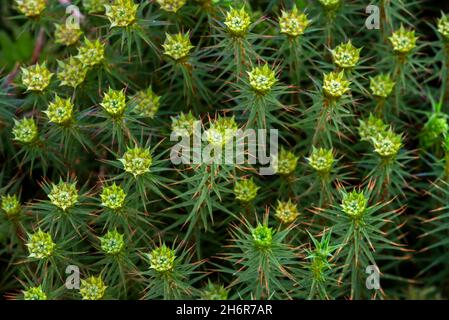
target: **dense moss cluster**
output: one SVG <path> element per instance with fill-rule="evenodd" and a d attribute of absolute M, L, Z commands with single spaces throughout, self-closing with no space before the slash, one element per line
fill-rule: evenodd
<path fill-rule="evenodd" d="M 9 0 L 0 2 L 0 274 L 0 296 L 13 299 L 397 299 L 448 297 L 449 264 L 449 81 L 449 18 L 442 12 L 431 13 L 421 1 L 377 1 L 379 16 L 365 14 L 366 0 L 260 0 L 256 1 L 186 0 L 77 0 L 67 1 Z M 367 270 L 379 270 L 380 290 L 366 286 Z M 80 270 L 79 288 L 66 287 L 67 270 Z M 379 28 L 368 28 L 367 20 L 379 22 Z M 234 152 L 234 141 L 245 147 Z"/>

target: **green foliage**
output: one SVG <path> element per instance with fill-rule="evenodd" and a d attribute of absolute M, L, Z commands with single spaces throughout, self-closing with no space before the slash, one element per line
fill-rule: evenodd
<path fill-rule="evenodd" d="M 343 299 L 448 298 L 449 269 L 449 15 L 433 12 L 423 1 L 379 0 L 380 29 L 366 28 L 365 0 L 261 0 L 255 1 L 191 0 L 187 1 L 81 0 L 63 1 L 9 0 L 0 2 L 0 244 L 0 295 L 12 299 Z M 243 150 L 244 163 L 215 161 L 239 132 L 248 129 L 277 129 L 280 145 L 275 155 L 264 149 L 264 156 L 272 155 L 271 174 L 262 174 L 259 151 Z M 66 286 L 68 266 L 80 269 L 80 289 L 71 289 Z M 380 289 L 367 287 L 368 270 L 380 270 Z M 200 141 L 201 146 L 185 155 L 181 143 L 186 140 Z M 79 27 L 76 12 L 69 16 L 65 10 L 69 3 L 80 8 Z M 245 135 L 241 140 L 247 146 L 251 138 Z"/>

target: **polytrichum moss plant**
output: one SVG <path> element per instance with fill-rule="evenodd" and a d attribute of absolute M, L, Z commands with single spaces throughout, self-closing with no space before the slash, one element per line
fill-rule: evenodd
<path fill-rule="evenodd" d="M 1 0 L 0 50 L 0 294 L 7 299 L 43 300 L 59 299 L 400 299 L 449 297 L 449 191 L 449 13 L 418 0 L 373 1 L 379 12 L 379 28 L 368 28 L 365 0 L 284 0 L 280 1 L 174 0 Z M 235 151 L 245 161 L 217 161 L 234 142 L 242 142 L 246 148 L 257 137 L 258 148 Z M 79 287 L 67 286 L 68 270 L 79 270 Z M 276 132 L 276 150 L 272 147 L 271 132 Z"/>

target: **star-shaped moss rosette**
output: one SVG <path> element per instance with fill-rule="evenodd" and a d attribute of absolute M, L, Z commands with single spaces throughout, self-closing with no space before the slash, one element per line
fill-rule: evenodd
<path fill-rule="evenodd" d="M 314 246 L 314 250 L 310 253 L 317 258 L 327 259 L 331 257 L 332 257 L 332 252 L 333 252 L 340 246 L 334 246 L 330 245 L 331 236 L 331 232 L 324 232 L 321 237 L 320 241 L 319 241 L 312 236 L 311 237 L 312 242 Z"/>
<path fill-rule="evenodd" d="M 44 291 L 41 286 L 36 286 L 38 287 L 30 287 L 25 290 L 22 291 L 24 300 L 46 300 L 48 299 L 47 295 Z"/>
<path fill-rule="evenodd" d="M 88 68 L 92 67 L 101 63 L 104 61 L 105 48 L 104 44 L 102 44 L 98 38 L 94 41 L 90 41 L 88 38 L 84 38 L 84 42 L 82 46 L 78 48 L 78 53 L 77 57 L 81 63 L 83 67 Z"/>
<path fill-rule="evenodd" d="M 291 201 L 293 200 L 289 199 L 287 200 L 289 201 L 279 201 L 278 199 L 277 205 L 275 209 L 275 215 L 281 222 L 285 224 L 289 224 L 295 221 L 299 215 L 298 209 L 296 204 Z"/>
<path fill-rule="evenodd" d="M 400 134 L 396 134 L 391 128 L 384 132 L 379 133 L 374 137 L 372 138 L 373 148 L 374 146 L 374 151 L 382 157 L 387 158 L 391 158 L 397 155 L 402 146 L 402 137 Z"/>
<path fill-rule="evenodd" d="M 236 122 L 234 117 L 219 117 L 215 120 L 211 121 L 210 126 L 204 133 L 207 141 L 212 145 L 220 147 L 224 146 L 228 143 L 232 142 L 233 138 L 235 137 L 238 130 L 238 126 Z"/>
<path fill-rule="evenodd" d="M 421 131 L 421 142 L 424 147 L 428 148 L 441 142 L 443 138 L 448 136 L 449 132 L 449 128 L 447 116 L 442 113 L 436 112 L 431 115 Z"/>
<path fill-rule="evenodd" d="M 309 266 L 307 267 L 311 270 L 312 276 L 315 281 L 319 283 L 324 283 L 326 278 L 325 277 L 325 271 L 331 269 L 332 265 L 332 264 L 328 262 L 326 263 L 327 259 L 325 260 L 317 255 L 312 254 L 306 257 L 311 260 Z"/>
<path fill-rule="evenodd" d="M 372 78 L 370 76 L 370 89 L 372 93 L 374 96 L 379 98 L 386 99 L 392 92 L 395 85 L 395 82 L 390 78 L 392 77 L 388 74 L 380 74 Z"/>
<path fill-rule="evenodd" d="M 13 140 L 17 141 L 23 144 L 30 144 L 34 142 L 38 139 L 38 128 L 36 123 L 33 118 L 23 118 L 19 120 L 14 119 L 14 125 L 12 130 L 13 136 Z"/>
<path fill-rule="evenodd" d="M 280 175 L 289 175 L 293 173 L 296 169 L 299 158 L 292 152 L 288 151 L 283 148 L 282 147 L 278 155 L 273 157 L 272 165 L 275 173 L 276 173 Z"/>
<path fill-rule="evenodd" d="M 137 18 L 137 12 L 139 5 L 132 0 L 117 0 L 105 6 L 105 14 L 108 18 L 111 24 L 110 26 L 111 28 L 116 27 L 127 27 L 132 25 L 136 22 Z"/>
<path fill-rule="evenodd" d="M 23 14 L 28 17 L 39 17 L 46 7 L 47 0 L 14 0 L 15 4 L 18 10 Z"/>
<path fill-rule="evenodd" d="M 227 12 L 226 17 L 224 23 L 226 25 L 228 32 L 232 35 L 237 37 L 241 37 L 245 36 L 248 32 L 251 24 L 251 20 L 250 16 L 243 6 L 241 9 L 236 9 L 231 7 L 229 11 Z"/>
<path fill-rule="evenodd" d="M 256 197 L 257 195 L 257 191 L 261 188 L 257 186 L 252 177 L 248 179 L 241 179 L 236 181 L 234 187 L 234 194 L 236 199 L 241 201 L 244 202 L 249 202 L 253 201 Z"/>
<path fill-rule="evenodd" d="M 152 156 L 149 148 L 133 147 L 135 148 L 128 148 L 126 152 L 124 153 L 123 158 L 119 159 L 122 164 L 125 171 L 131 174 L 135 177 L 137 177 L 149 172 L 150 172 L 150 168 L 153 162 Z"/>
<path fill-rule="evenodd" d="M 164 50 L 163 54 L 172 58 L 173 60 L 178 61 L 182 60 L 188 57 L 192 48 L 194 48 L 190 41 L 190 35 L 188 31 L 186 34 L 179 33 L 174 35 L 166 34 L 166 38 L 162 46 Z"/>
<path fill-rule="evenodd" d="M 104 296 L 107 287 L 100 276 L 96 277 L 95 276 L 91 276 L 86 279 L 81 279 L 81 283 L 79 291 L 82 297 L 82 300 L 101 300 Z"/>
<path fill-rule="evenodd" d="M 42 64 L 37 64 L 30 66 L 26 68 L 21 67 L 22 75 L 22 83 L 26 88 L 27 91 L 32 91 L 41 92 L 45 90 L 49 86 L 53 73 L 50 72 L 46 66 L 45 62 Z"/>
<path fill-rule="evenodd" d="M 59 66 L 58 70 L 57 77 L 60 82 L 60 86 L 68 86 L 74 88 L 78 87 L 82 83 L 83 83 L 86 77 L 88 69 L 84 66 L 78 58 L 74 57 L 70 57 L 63 61 L 57 61 Z"/>
<path fill-rule="evenodd" d="M 252 229 L 251 231 L 253 243 L 256 248 L 263 249 L 267 249 L 271 247 L 272 243 L 273 232 L 272 228 L 271 228 L 264 224 L 258 224 L 258 226 L 257 227 Z"/>
<path fill-rule="evenodd" d="M 100 195 L 101 201 L 101 205 L 104 207 L 114 210 L 119 210 L 123 208 L 125 203 L 125 200 L 127 195 L 121 186 L 119 186 L 114 183 L 113 184 L 109 186 L 103 187 L 102 191 Z"/>
<path fill-rule="evenodd" d="M 53 205 L 59 208 L 64 211 L 66 211 L 71 208 L 73 208 L 78 201 L 79 196 L 76 187 L 76 182 L 71 183 L 60 180 L 58 184 L 51 184 L 51 190 L 48 195 L 48 197 Z"/>
<path fill-rule="evenodd" d="M 22 208 L 19 200 L 17 196 L 18 195 L 2 195 L 1 198 L 1 207 L 0 205 L 1 210 L 5 213 L 7 217 L 11 218 L 15 217 L 21 212 Z"/>
<path fill-rule="evenodd" d="M 65 24 L 55 24 L 55 31 L 54 35 L 55 39 L 55 43 L 60 44 L 65 46 L 69 46 L 74 44 L 78 42 L 79 39 L 83 33 L 81 29 L 77 25 L 64 23 Z"/>
<path fill-rule="evenodd" d="M 70 98 L 65 99 L 60 97 L 56 94 L 54 101 L 50 103 L 46 111 L 44 111 L 48 118 L 50 122 L 60 125 L 65 125 L 71 123 L 73 119 L 73 112 L 74 106 Z"/>
<path fill-rule="evenodd" d="M 29 236 L 28 242 L 26 243 L 29 253 L 29 258 L 42 259 L 48 258 L 53 255 L 54 251 L 55 251 L 56 245 L 53 241 L 52 236 L 48 233 L 44 232 L 40 229 Z"/>
<path fill-rule="evenodd" d="M 323 232 L 320 240 L 318 240 L 309 234 L 313 244 L 313 249 L 308 249 L 306 258 L 310 260 L 310 264 L 308 268 L 311 272 L 314 280 L 323 284 L 326 280 L 326 271 L 331 270 L 332 266 L 331 259 L 335 250 L 338 249 L 339 245 L 331 245 L 331 232 Z"/>
<path fill-rule="evenodd" d="M 312 150 L 312 152 L 310 156 L 307 160 L 308 161 L 310 166 L 319 173 L 322 174 L 328 174 L 332 169 L 335 160 L 333 154 L 333 149 L 315 148 L 313 145 Z"/>
<path fill-rule="evenodd" d="M 393 48 L 394 52 L 401 55 L 405 55 L 411 52 L 415 48 L 418 37 L 415 36 L 415 30 L 406 30 L 402 24 L 400 29 L 394 32 L 389 38 Z"/>
<path fill-rule="evenodd" d="M 99 237 L 99 239 L 101 243 L 101 250 L 105 253 L 109 255 L 116 255 L 120 254 L 123 250 L 125 246 L 124 237 L 124 235 L 115 230 L 112 231 L 108 231 L 103 237 Z"/>
<path fill-rule="evenodd" d="M 83 7 L 84 7 L 89 14 L 102 13 L 105 11 L 105 5 L 107 5 L 111 2 L 108 0 L 82 0 Z"/>
<path fill-rule="evenodd" d="M 321 5 L 326 11 L 334 11 L 340 7 L 342 1 L 340 0 L 318 0 L 318 1 Z"/>
<path fill-rule="evenodd" d="M 360 219 L 364 214 L 366 210 L 368 201 L 366 197 L 363 192 L 358 192 L 355 190 L 349 193 L 344 193 L 343 196 L 341 206 L 342 211 L 349 217 L 353 219 Z"/>
<path fill-rule="evenodd" d="M 175 250 L 171 249 L 164 244 L 159 247 L 152 250 L 147 256 L 150 264 L 150 268 L 160 273 L 171 272 L 174 268 L 176 256 L 175 254 Z"/>
<path fill-rule="evenodd" d="M 188 137 L 192 135 L 194 131 L 195 127 L 200 121 L 189 111 L 190 112 L 186 114 L 182 112 L 176 117 L 172 117 L 172 123 L 171 128 L 172 132 L 178 136 L 183 136 Z"/>
<path fill-rule="evenodd" d="M 270 92 L 273 86 L 276 84 L 277 80 L 275 72 L 266 64 L 265 65 L 253 68 L 251 71 L 247 72 L 248 74 L 249 82 L 252 89 L 259 94 L 264 95 Z"/>
<path fill-rule="evenodd" d="M 228 298 L 228 290 L 221 284 L 214 283 L 209 280 L 207 285 L 201 290 L 201 295 L 200 299 L 203 300 L 227 300 Z"/>
<path fill-rule="evenodd" d="M 280 33 L 285 34 L 291 37 L 297 37 L 303 35 L 306 29 L 310 25 L 310 21 L 305 13 L 299 12 L 296 6 L 294 6 L 291 11 L 287 11 L 281 10 L 281 16 L 279 19 L 279 23 Z"/>
<path fill-rule="evenodd" d="M 100 276 L 107 290 L 98 296 L 99 286 L 93 287 L 86 296 L 117 299 L 298 299 L 366 299 L 374 297 L 360 278 L 368 261 L 380 263 L 381 271 L 394 277 L 411 261 L 420 272 L 420 285 L 405 293 L 400 282 L 381 280 L 386 299 L 399 296 L 411 299 L 421 289 L 423 297 L 449 295 L 441 286 L 430 288 L 448 278 L 444 270 L 449 259 L 449 242 L 440 245 L 449 231 L 449 145 L 449 114 L 444 101 L 449 95 L 446 67 L 449 63 L 449 13 L 439 14 L 427 25 L 423 19 L 423 8 L 411 1 L 388 1 L 393 29 L 383 32 L 365 28 L 367 15 L 357 13 L 356 1 L 325 1 L 329 11 L 317 1 L 271 1 L 190 0 L 177 13 L 164 11 L 156 0 L 126 2 L 138 5 L 137 20 L 131 22 L 116 15 L 117 26 L 112 27 L 105 8 L 121 4 L 124 0 L 46 0 L 46 9 L 30 19 L 19 11 L 15 0 L 0 1 L 2 20 L 18 33 L 1 36 L 0 99 L 0 264 L 8 266 L 8 272 L 0 272 L 0 282 L 11 289 L 8 298 L 27 299 L 82 299 L 79 289 L 66 291 L 64 275 L 67 265 L 80 266 L 81 279 Z M 244 150 L 240 155 L 258 156 L 259 164 L 245 158 L 246 165 L 208 163 L 203 154 L 217 150 L 202 135 L 219 116 L 236 118 L 238 140 L 251 144 L 241 130 L 278 129 L 280 141 L 278 150 Z M 172 35 L 189 31 L 192 49 L 178 62 L 164 53 L 165 31 Z M 26 91 L 21 69 L 37 63 L 54 74 L 45 88 Z M 407 30 L 416 30 L 416 46 L 406 55 L 395 53 L 388 37 L 402 25 Z M 65 211 L 57 206 L 70 196 L 51 201 L 47 196 L 60 179 L 67 183 L 76 182 L 77 202 Z M 324 74 L 343 71 L 350 88 L 338 100 L 323 90 Z M 57 245 L 48 258 L 45 245 L 36 247 L 35 254 L 44 258 L 30 258 L 26 244 L 39 227 Z M 65 30 L 66 8 L 69 1 L 82 11 L 81 36 L 77 30 Z M 272 86 L 262 77 L 250 84 L 248 72 L 267 63 L 277 79 Z M 208 138 L 219 147 L 227 140 L 218 124 Z M 224 23 L 233 6 L 239 13 L 244 2 L 247 18 Z M 363 192 L 368 203 L 347 197 L 344 202 L 340 190 Z M 104 47 L 98 63 L 85 42 L 86 36 L 94 48 L 97 41 Z M 155 255 L 152 265 L 147 256 L 165 242 L 170 253 Z M 113 119 L 101 105 L 102 101 L 114 111 L 126 104 L 124 113 Z M 417 235 L 413 222 L 416 212 L 424 212 Z M 138 146 L 150 152 L 125 156 L 127 150 Z M 109 88 L 121 92 L 108 102 Z M 363 48 L 357 58 L 346 53 Z M 428 260 L 410 253 L 424 252 Z M 206 258 L 215 257 L 211 267 Z M 317 238 L 303 234 L 306 229 Z M 351 38 L 352 49 L 345 48 Z M 363 30 L 355 32 L 351 25 Z"/>
<path fill-rule="evenodd" d="M 331 51 L 333 58 L 335 64 L 339 67 L 343 69 L 347 69 L 354 68 L 360 60 L 360 53 L 363 48 L 357 48 L 352 45 L 351 40 L 346 43 L 341 44 Z"/>
<path fill-rule="evenodd" d="M 370 114 L 369 118 L 365 120 L 359 120 L 359 127 L 358 131 L 362 141 L 370 141 L 379 134 L 387 131 L 388 129 L 388 125 L 384 123 L 385 122 L 381 119 L 377 117 L 372 114 Z"/>
<path fill-rule="evenodd" d="M 175 13 L 185 5 L 186 1 L 187 0 L 156 0 L 156 1 L 164 11 L 171 12 Z"/>
<path fill-rule="evenodd" d="M 329 73 L 324 75 L 323 88 L 324 93 L 328 98 L 333 99 L 339 99 L 346 93 L 350 91 L 350 81 L 346 80 L 345 76 L 343 71 L 339 72 L 340 73 L 334 72 Z"/>
<path fill-rule="evenodd" d="M 154 118 L 160 106 L 160 102 L 161 96 L 156 95 L 151 87 L 150 87 L 145 90 L 138 91 L 132 98 L 133 103 L 134 107 L 134 111 L 143 117 Z"/>
<path fill-rule="evenodd" d="M 121 90 L 116 90 L 109 88 L 108 92 L 104 94 L 103 101 L 99 104 L 103 109 L 111 118 L 116 119 L 121 119 L 125 113 L 127 105 L 126 100 L 126 96 L 123 89 Z"/>
<path fill-rule="evenodd" d="M 443 14 L 441 18 L 438 20 L 437 27 L 438 31 L 441 35 L 445 41 L 449 41 L 449 20 L 448 16 Z"/>

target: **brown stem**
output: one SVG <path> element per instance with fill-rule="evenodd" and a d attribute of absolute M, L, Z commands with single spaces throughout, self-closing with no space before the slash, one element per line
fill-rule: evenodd
<path fill-rule="evenodd" d="M 15 65 L 13 70 L 7 75 L 5 83 L 3 84 L 3 88 L 6 88 L 12 83 L 18 72 L 19 71 L 20 63 L 17 62 Z"/>
<path fill-rule="evenodd" d="M 316 145 L 318 141 L 319 133 L 324 130 L 327 116 L 328 116 L 328 112 L 327 108 L 329 107 L 329 104 L 327 100 L 324 100 L 322 109 L 321 110 L 319 116 L 318 121 L 313 138 L 312 139 L 312 143 L 314 146 Z"/>
<path fill-rule="evenodd" d="M 380 29 L 381 33 L 382 40 L 385 44 L 386 40 L 386 30 L 385 30 L 388 24 L 385 9 L 385 5 L 386 5 L 384 0 L 381 1 L 380 12 L 380 20 L 382 24 L 381 31 Z"/>
<path fill-rule="evenodd" d="M 376 105 L 375 110 L 376 113 L 379 118 L 382 118 L 383 116 L 383 111 L 385 103 L 385 99 L 381 98 L 382 99 L 379 99 Z"/>
<path fill-rule="evenodd" d="M 32 56 L 32 64 L 35 64 L 38 60 L 42 51 L 45 41 L 45 30 L 42 28 L 41 28 L 38 35 L 35 46 Z"/>
<path fill-rule="evenodd" d="M 449 43 L 446 42 L 444 47 L 445 55 L 445 67 L 447 75 L 446 76 L 445 83 L 446 81 L 444 88 L 443 101 L 448 101 L 449 99 Z"/>

